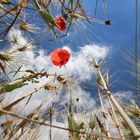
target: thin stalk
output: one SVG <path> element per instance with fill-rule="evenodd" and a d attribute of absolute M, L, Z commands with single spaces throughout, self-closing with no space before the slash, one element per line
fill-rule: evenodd
<path fill-rule="evenodd" d="M 133 134 L 136 139 L 136 140 L 140 140 L 140 133 L 137 128 L 132 121 L 127 115 L 125 112 L 114 97 L 109 90 L 105 81 L 102 75 L 101 71 L 99 67 L 97 67 L 98 75 L 99 73 L 102 83 L 102 84 L 104 88 L 105 93 L 107 94 L 111 101 L 114 105 L 124 120 L 127 124 L 131 130 Z"/>
<path fill-rule="evenodd" d="M 50 111 L 50 126 L 51 125 L 52 125 L 52 110 L 51 107 L 49 113 Z M 50 140 L 52 140 L 52 134 L 51 130 L 52 132 L 51 127 L 51 126 L 50 127 L 50 129 L 49 136 Z"/>
<path fill-rule="evenodd" d="M 89 133 L 84 131 L 80 131 L 76 130 L 63 127 L 54 125 L 51 125 L 47 123 L 40 121 L 27 117 L 15 114 L 15 113 L 8 111 L 0 109 L 0 113 L 3 113 L 17 118 L 28 121 L 33 123 L 42 125 L 46 126 L 51 127 L 62 130 L 74 132 L 79 132 L 80 134 L 84 134 L 89 135 L 89 134 L 93 136 L 108 138 L 107 136 L 102 135 L 93 133 Z M 115 140 L 120 140 L 120 138 L 112 138 Z"/>
<path fill-rule="evenodd" d="M 8 12 L 8 10 L 4 7 L 1 5 L 0 4 L 0 8 L 5 11 Z M 11 13 L 7 13 L 14 17 L 16 17 L 16 15 L 10 12 Z M 22 19 L 18 17 L 18 20 L 22 22 L 24 21 Z"/>
<path fill-rule="evenodd" d="M 106 14 L 107 19 L 110 19 L 109 16 L 107 9 L 106 2 L 106 0 L 101 0 L 103 1 L 103 5 L 105 16 Z"/>
<path fill-rule="evenodd" d="M 125 138 L 122 131 L 118 120 L 114 109 L 111 101 L 109 97 L 110 96 L 107 96 L 109 101 L 110 106 L 113 114 L 113 116 L 115 120 L 116 128 L 117 128 L 122 140 L 125 140 Z"/>
<path fill-rule="evenodd" d="M 105 110 L 104 105 L 102 101 L 101 95 L 99 89 L 98 91 L 99 99 L 100 101 L 103 113 L 104 121 L 105 121 L 105 125 L 107 132 L 106 131 L 108 138 L 108 140 L 112 140 L 111 137 L 111 136 L 107 122 L 107 117 L 105 113 Z"/>

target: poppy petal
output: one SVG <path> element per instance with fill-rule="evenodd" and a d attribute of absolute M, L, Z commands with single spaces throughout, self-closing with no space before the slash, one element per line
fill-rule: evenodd
<path fill-rule="evenodd" d="M 59 17 L 61 16 L 57 17 L 54 19 L 55 23 L 56 26 L 59 31 L 64 32 L 66 29 L 66 21 L 62 18 L 64 17 Z"/>
<path fill-rule="evenodd" d="M 58 50 L 54 50 L 51 55 L 51 60 L 53 64 L 57 66 L 61 66 L 65 65 L 68 61 L 70 57 L 70 53 L 66 50 L 62 49 L 56 49 Z"/>

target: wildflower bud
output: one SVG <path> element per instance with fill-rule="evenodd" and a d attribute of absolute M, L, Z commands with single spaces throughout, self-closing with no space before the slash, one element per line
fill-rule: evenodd
<path fill-rule="evenodd" d="M 111 21 L 110 20 L 106 20 L 105 23 L 107 25 L 111 25 Z"/>
<path fill-rule="evenodd" d="M 55 23 L 56 26 L 59 31 L 64 32 L 66 29 L 66 22 L 63 17 L 59 17 L 61 16 L 57 17 L 54 19 Z"/>
<path fill-rule="evenodd" d="M 29 27 L 27 23 L 26 22 L 22 22 L 20 25 L 20 29 L 24 31 L 28 31 L 29 29 Z"/>
<path fill-rule="evenodd" d="M 76 101 L 79 102 L 79 98 L 76 98 Z"/>

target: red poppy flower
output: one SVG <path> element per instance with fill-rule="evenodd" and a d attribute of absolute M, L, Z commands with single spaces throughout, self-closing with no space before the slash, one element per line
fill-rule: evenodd
<path fill-rule="evenodd" d="M 63 17 L 59 17 L 61 16 L 57 17 L 54 19 L 55 23 L 56 26 L 59 31 L 64 32 L 66 29 L 66 22 Z"/>
<path fill-rule="evenodd" d="M 67 50 L 63 49 L 57 49 L 53 51 L 51 55 L 51 60 L 54 65 L 58 66 L 62 67 L 61 66 L 65 65 L 68 61 L 70 57 L 70 54 Z"/>

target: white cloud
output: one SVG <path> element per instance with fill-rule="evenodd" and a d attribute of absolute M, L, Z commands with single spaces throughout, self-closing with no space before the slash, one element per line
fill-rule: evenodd
<path fill-rule="evenodd" d="M 80 48 L 79 47 L 79 51 L 75 52 L 68 47 L 66 46 L 62 46 L 62 48 L 66 49 L 71 53 L 71 57 L 65 67 L 60 68 L 53 65 L 50 60 L 50 55 L 46 53 L 43 49 L 38 51 L 36 54 L 36 51 L 18 52 L 15 54 L 19 57 L 23 56 L 21 59 L 23 58 L 24 62 L 25 60 L 27 61 L 25 66 L 21 69 L 30 69 L 38 71 L 40 71 L 43 69 L 49 73 L 54 73 L 61 74 L 67 76 L 72 76 L 74 79 L 73 83 L 71 87 L 72 89 L 73 98 L 80 98 L 81 105 L 86 106 L 89 108 L 91 108 L 94 106 L 94 102 L 93 98 L 91 98 L 90 94 L 85 92 L 79 85 L 76 81 L 75 83 L 74 81 L 78 80 L 79 81 L 83 81 L 90 80 L 93 74 L 93 71 L 90 66 L 90 60 L 91 62 L 93 58 L 97 61 L 102 60 L 106 57 L 108 52 L 108 48 L 104 46 L 99 46 L 95 44 L 89 44 L 91 45 L 86 45 Z M 28 39 L 23 36 L 19 30 L 12 30 L 9 35 L 11 40 L 13 40 L 13 36 L 15 37 L 16 35 L 18 44 L 22 44 L 23 45 L 28 44 Z M 51 79 L 43 79 L 41 80 L 40 81 L 40 85 L 46 82 L 49 82 L 53 80 Z M 34 89 L 36 85 L 32 84 L 31 86 L 30 84 L 30 89 Z M 27 85 L 27 89 L 25 86 L 25 90 L 23 87 L 22 94 L 24 90 L 27 94 L 28 87 Z M 69 96 L 66 95 L 65 98 L 67 102 L 69 100 Z M 15 45 L 14 45 L 10 48 L 12 49 L 14 48 L 15 50 Z M 21 47 L 21 45 L 17 45 L 16 43 L 16 47 Z M 31 48 L 35 46 L 30 46 Z M 19 92 L 21 92 L 20 90 L 19 88 Z M 19 75 L 18 73 L 17 78 Z M 16 92 L 18 91 L 16 90 L 15 90 Z M 88 107 L 87 105 L 88 103 Z"/>
<path fill-rule="evenodd" d="M 92 72 L 89 65 L 89 62 L 94 58 L 96 61 L 105 59 L 106 55 L 107 56 L 109 49 L 108 47 L 94 44 L 90 44 L 79 48 L 79 51 L 75 52 L 72 50 L 67 46 L 62 46 L 62 48 L 66 49 L 71 53 L 71 57 L 69 61 L 66 65 L 66 69 L 65 67 L 62 67 L 61 69 L 53 65 L 50 60 L 50 55 L 45 52 L 45 50 L 37 50 L 25 52 L 17 52 L 16 54 L 19 59 L 23 59 L 24 63 L 26 59 L 26 67 L 29 67 L 34 70 L 40 70 L 44 69 L 48 71 L 49 72 L 57 72 L 57 73 L 73 75 L 79 78 L 79 79 L 86 80 L 90 78 L 93 73 Z M 9 34 L 9 40 L 15 40 L 14 38 L 18 39 L 17 40 L 17 43 L 11 43 L 10 50 L 14 50 L 17 48 L 22 47 L 28 44 L 28 45 L 30 48 L 34 48 L 34 47 L 31 43 L 19 30 L 13 29 Z"/>
<path fill-rule="evenodd" d="M 29 69 L 40 71 L 43 69 L 49 73 L 55 73 L 73 77 L 74 80 L 72 81 L 71 86 L 71 92 L 73 97 L 74 103 L 75 104 L 77 103 L 75 98 L 79 98 L 79 105 L 83 107 L 84 107 L 85 110 L 94 110 L 95 106 L 95 102 L 93 97 L 88 93 L 82 89 L 79 85 L 77 81 L 83 81 L 90 80 L 93 74 L 93 71 L 90 66 L 90 62 L 93 58 L 98 61 L 101 60 L 105 59 L 107 55 L 109 49 L 105 46 L 99 46 L 95 44 L 89 44 L 91 45 L 86 45 L 80 48 L 79 47 L 79 51 L 75 52 L 68 47 L 67 46 L 63 46 L 61 47 L 66 49 L 71 53 L 71 57 L 69 61 L 66 65 L 66 67 L 64 67 L 60 68 L 53 65 L 50 60 L 50 55 L 46 53 L 43 49 L 38 51 L 38 52 L 31 50 L 33 51 L 21 52 L 16 52 L 15 55 L 18 58 L 24 61 L 26 65 L 25 64 L 23 68 L 22 66 L 22 70 Z M 62 93 L 62 91 L 56 92 L 58 93 L 53 93 L 56 96 L 52 96 L 52 93 L 53 92 L 46 91 L 42 89 L 34 95 L 31 99 L 30 103 L 22 110 L 25 115 L 28 111 L 28 113 L 40 104 L 41 102 L 46 100 L 47 104 L 47 108 L 48 107 L 50 106 L 52 102 L 59 101 L 63 101 L 63 103 L 68 103 L 69 99 L 69 90 L 66 90 L 66 93 Z M 4 96 L 7 97 L 3 102 L 3 104 L 8 104 L 13 101 L 22 96 L 32 91 L 35 87 L 39 87 L 41 85 L 45 84 L 46 82 L 56 84 L 58 83 L 53 83 L 53 82 L 52 78 L 44 78 L 42 79 L 41 79 L 39 84 L 31 84 L 20 89 L 14 90 L 11 94 L 8 93 Z M 17 44 L 12 44 L 10 50 L 10 51 L 14 50 L 18 47 L 22 47 L 20 46 L 28 44 L 29 40 L 23 36 L 19 30 L 14 29 L 10 32 L 9 36 L 9 40 L 13 40 L 13 36 L 17 37 Z M 21 109 L 27 100 L 24 100 L 23 102 L 19 104 L 19 106 L 15 108 L 16 113 L 17 112 L 21 111 Z M 58 133 L 58 130 L 54 129 L 52 130 L 56 132 L 56 136 L 53 138 L 56 139 L 58 135 L 60 137 L 63 136 L 63 132 Z M 16 77 L 14 78 L 16 78 L 22 75 L 22 73 L 18 73 Z M 43 138 L 48 133 L 44 133 L 46 134 L 42 134 Z M 30 48 L 34 48 L 35 47 L 30 44 Z M 48 101 L 49 97 L 51 99 Z"/>
<path fill-rule="evenodd" d="M 29 51 L 23 54 L 24 55 L 23 59 L 28 60 L 27 65 L 27 67 L 34 70 L 34 69 L 40 71 L 43 69 L 44 69 L 48 72 L 62 74 L 70 76 L 74 76 L 75 77 L 79 79 L 77 80 L 86 80 L 90 79 L 93 74 L 93 71 L 91 70 L 90 63 L 91 62 L 93 58 L 97 61 L 99 60 L 103 60 L 106 56 L 108 52 L 108 48 L 106 47 L 99 46 L 94 44 L 89 44 L 91 45 L 86 45 L 80 48 L 79 51 L 75 52 L 66 46 L 62 46 L 62 48 L 67 49 L 70 53 L 71 51 L 71 57 L 67 64 L 66 63 L 66 67 L 62 67 L 60 68 L 53 65 L 50 60 L 50 55 L 48 54 L 43 50 L 38 51 L 38 53 L 36 53 L 33 51 Z M 19 56 L 21 57 L 21 52 Z"/>
<path fill-rule="evenodd" d="M 53 65 L 50 60 L 50 55 L 42 49 L 37 51 L 37 53 L 35 49 L 30 51 L 22 52 L 16 52 L 15 55 L 16 59 L 21 61 L 25 63 L 21 70 L 32 69 L 30 70 L 40 71 L 43 69 L 49 73 L 54 73 L 61 74 L 66 76 L 71 76 L 73 80 L 71 82 L 71 91 L 74 105 L 80 106 L 85 110 L 96 111 L 96 107 L 94 97 L 91 97 L 90 93 L 87 92 L 80 87 L 79 81 L 83 81 L 90 80 L 94 73 L 90 66 L 90 62 L 91 62 L 93 58 L 97 61 L 105 59 L 108 54 L 109 49 L 108 47 L 94 44 L 90 44 L 79 48 L 79 49 L 76 53 L 67 46 L 62 46 L 62 48 L 67 49 L 71 53 L 71 57 L 69 61 L 65 67 L 60 68 Z M 69 102 L 69 90 L 60 91 L 56 92 L 46 91 L 42 89 L 37 92 L 37 93 L 33 95 L 28 105 L 25 108 L 24 106 L 28 99 L 26 99 L 20 103 L 13 109 L 16 113 L 25 115 L 31 112 L 43 102 L 45 103 L 43 110 L 49 108 L 53 102 L 61 101 L 61 105 Z M 3 105 L 7 105 L 19 98 L 29 93 L 34 90 L 34 88 L 44 85 L 46 83 L 51 83 L 56 85 L 59 83 L 54 82 L 52 78 L 42 78 L 38 84 L 34 84 L 30 83 L 29 85 L 24 87 L 20 89 L 15 90 L 10 93 L 6 93 L 4 101 L 2 103 Z M 13 40 L 13 38 L 17 38 L 17 44 L 11 43 L 10 50 L 11 51 L 23 46 L 29 44 L 28 47 L 32 48 L 36 47 L 29 43 L 28 38 L 25 38 L 23 34 L 18 30 L 13 29 L 9 35 L 9 40 Z M 68 138 L 68 134 L 63 130 L 56 129 L 52 128 L 52 136 L 54 140 L 59 138 L 64 140 Z M 120 101 L 132 95 L 132 93 L 128 91 L 124 92 L 118 92 L 114 94 L 115 98 Z M 39 139 L 43 139 L 47 137 L 49 132 L 49 127 L 42 126 L 39 130 Z M 111 121 L 109 117 L 108 122 L 112 134 L 117 135 L 116 129 L 111 126 Z M 63 127 L 67 127 L 67 124 L 64 124 L 54 119 L 54 124 Z M 108 101 L 105 99 L 103 99 L 105 107 L 109 107 Z M 18 73 L 15 79 L 21 76 L 26 73 Z M 12 64 L 13 65 L 22 65 L 20 63 Z M 76 101 L 77 97 L 79 100 L 78 104 Z M 66 116 L 63 118 L 66 123 Z M 81 118 L 77 118 L 77 120 L 81 120 Z M 9 69 L 8 71 L 10 71 L 10 67 Z"/>

